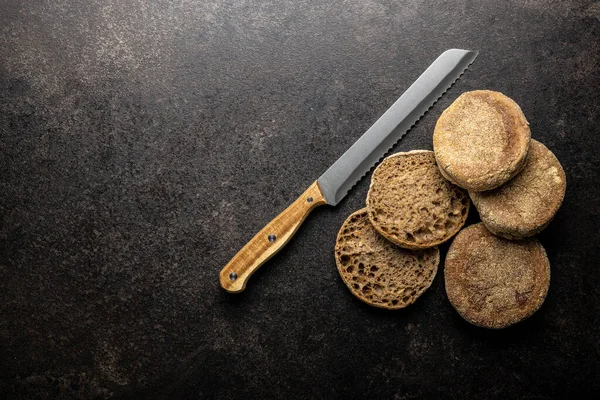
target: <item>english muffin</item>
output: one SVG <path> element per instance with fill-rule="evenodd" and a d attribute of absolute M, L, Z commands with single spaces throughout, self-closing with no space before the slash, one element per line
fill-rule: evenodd
<path fill-rule="evenodd" d="M 482 192 L 469 192 L 470 197 L 478 210 L 482 221 L 492 233 L 510 239 L 519 239 L 535 235 L 545 228 L 553 218 L 563 201 L 566 189 L 566 178 L 565 173 L 559 161 L 549 149 L 541 143 L 535 140 L 531 140 L 530 146 L 525 166 L 521 173 L 503 185 L 493 190 Z"/>
<path fill-rule="evenodd" d="M 388 309 L 401 309 L 411 304 L 429 288 L 436 274 L 440 258 L 438 248 L 415 251 L 407 250 L 394 245 L 378 234 L 369 221 L 366 208 L 355 212 L 348 217 L 339 231 L 335 247 L 335 257 L 338 270 L 343 280 L 353 295 L 368 304 L 376 307 Z"/>
<path fill-rule="evenodd" d="M 418 150 L 404 153 L 397 153 L 385 159 L 374 171 L 366 200 L 369 219 L 377 231 L 387 239 L 400 246 L 409 249 L 422 249 L 436 246 L 446 241 L 459 231 L 466 221 L 470 203 L 467 192 L 450 182 L 441 175 L 432 151 Z"/>
<path fill-rule="evenodd" d="M 540 308 L 548 291 L 550 280 L 550 266 L 545 250 L 537 240 L 532 238 L 518 241 L 513 241 L 498 237 L 489 232 L 482 222 L 465 228 L 455 237 L 446 256 L 444 273 L 446 290 L 450 302 L 460 315 L 469 322 L 477 326 L 496 329 L 508 327 L 527 318 Z"/>
<path fill-rule="evenodd" d="M 512 100 L 501 93 L 487 90 L 479 90 L 463 93 L 442 113 L 435 126 L 433 138 L 433 146 L 437 162 L 442 174 L 452 182 L 463 188 L 474 191 L 491 190 L 503 184 L 519 173 L 524 166 L 531 136 L 529 125 L 520 107 Z"/>

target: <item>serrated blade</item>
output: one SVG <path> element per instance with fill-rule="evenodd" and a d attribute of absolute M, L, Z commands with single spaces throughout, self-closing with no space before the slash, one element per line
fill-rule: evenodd
<path fill-rule="evenodd" d="M 451 86 L 477 57 L 478 52 L 456 49 L 450 49 L 441 54 L 382 116 L 318 179 L 318 184 L 328 204 L 336 205 L 345 197 L 348 192 L 402 137 Z"/>

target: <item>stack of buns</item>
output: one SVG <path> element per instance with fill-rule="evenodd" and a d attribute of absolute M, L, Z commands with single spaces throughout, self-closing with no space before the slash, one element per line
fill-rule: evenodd
<path fill-rule="evenodd" d="M 349 216 L 339 231 L 335 248 L 336 264 L 343 280 L 354 295 L 370 305 L 388 309 L 400 309 L 412 304 L 431 284 L 436 274 L 440 258 L 438 246 L 455 236 L 446 255 L 444 270 L 446 293 L 451 304 L 464 319 L 475 325 L 490 328 L 503 328 L 524 320 L 540 308 L 548 291 L 550 279 L 549 262 L 544 249 L 534 236 L 546 227 L 559 209 L 565 194 L 566 180 L 564 171 L 553 153 L 541 143 L 532 139 L 528 122 L 520 108 L 514 101 L 498 92 L 479 90 L 464 93 L 444 111 L 438 120 L 433 135 L 433 151 L 418 150 L 389 156 L 374 170 L 365 207 Z M 478 211 L 482 222 L 464 228 L 471 201 Z"/>

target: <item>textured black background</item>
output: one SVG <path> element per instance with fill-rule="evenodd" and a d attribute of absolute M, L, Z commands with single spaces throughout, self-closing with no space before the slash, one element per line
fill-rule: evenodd
<path fill-rule="evenodd" d="M 600 253 L 599 248 L 600 2 L 536 0 L 490 1 L 361 0 L 333 1 L 198 1 L 1 1 L 0 8 L 0 398 L 311 398 L 419 398 L 423 397 L 542 398 L 600 393 Z M 454 47 L 479 50 L 480 54 L 472 68 L 393 150 L 432 149 L 431 135 L 438 115 L 463 91 L 484 88 L 502 91 L 520 104 L 530 122 L 533 137 L 545 143 L 563 163 L 569 182 L 563 207 L 541 238 L 551 260 L 552 280 L 548 298 L 541 310 L 526 322 L 504 331 L 487 331 L 470 326 L 459 317 L 446 299 L 441 272 L 420 301 L 404 311 L 386 312 L 370 308 L 352 297 L 337 274 L 332 251 L 338 229 L 349 213 L 363 206 L 370 178 L 363 179 L 339 206 L 318 208 L 287 247 L 255 275 L 243 295 L 229 296 L 218 287 L 218 272 L 247 240 L 315 180 L 410 84 L 444 50 Z"/>

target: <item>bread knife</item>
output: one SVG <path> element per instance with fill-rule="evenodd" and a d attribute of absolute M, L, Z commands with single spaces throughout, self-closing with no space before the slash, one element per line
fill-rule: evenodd
<path fill-rule="evenodd" d="M 238 293 L 244 290 L 249 279 L 256 270 L 285 246 L 312 210 L 321 205 L 337 205 L 349 191 L 394 145 L 457 80 L 477 57 L 477 52 L 458 49 L 450 49 L 441 54 L 376 122 L 296 200 L 255 235 L 227 264 L 220 273 L 220 284 L 227 292 Z"/>

